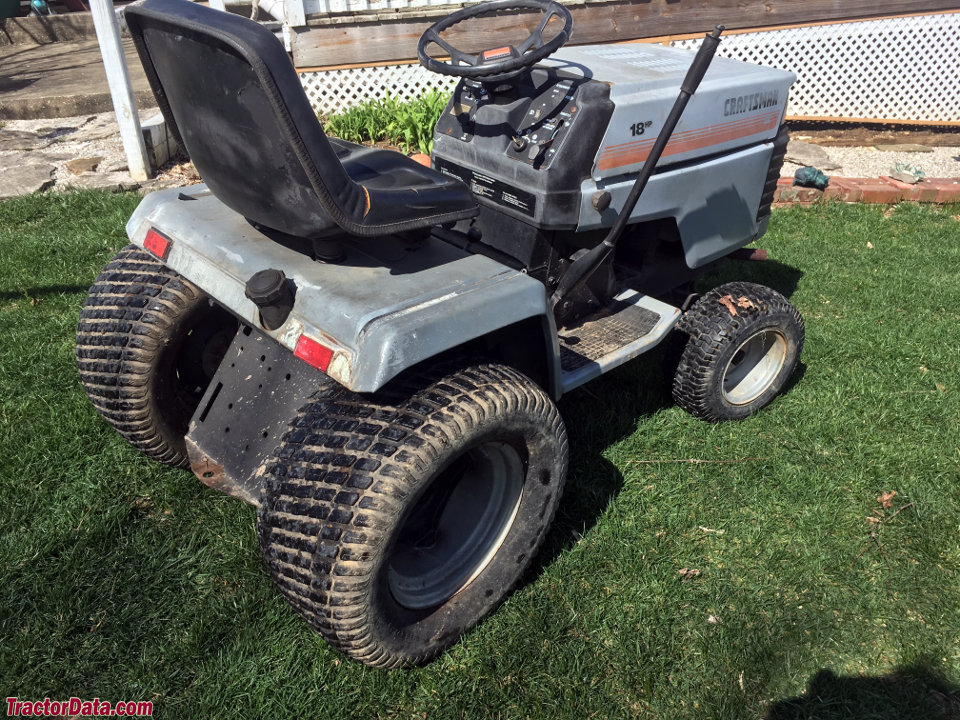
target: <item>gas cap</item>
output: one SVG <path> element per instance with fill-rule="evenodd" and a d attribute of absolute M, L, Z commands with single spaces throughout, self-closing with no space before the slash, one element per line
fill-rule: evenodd
<path fill-rule="evenodd" d="M 294 292 L 291 285 L 282 270 L 270 268 L 256 272 L 247 282 L 245 286 L 245 296 L 256 304 L 260 311 L 261 324 L 268 330 L 274 330 L 280 327 L 286 320 L 294 304 Z"/>

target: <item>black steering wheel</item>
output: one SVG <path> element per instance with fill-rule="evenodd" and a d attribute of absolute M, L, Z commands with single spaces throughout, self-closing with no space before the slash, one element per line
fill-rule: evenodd
<path fill-rule="evenodd" d="M 571 14 L 565 7 L 552 0 L 493 0 L 458 10 L 439 21 L 425 31 L 418 42 L 418 55 L 420 63 L 427 69 L 441 74 L 495 81 L 507 80 L 558 50 L 568 39 L 572 31 L 573 21 Z M 525 40 L 516 47 L 509 45 L 486 49 L 475 55 L 458 50 L 440 37 L 441 32 L 465 20 L 504 10 L 517 10 L 536 9 L 544 13 L 537 26 Z M 555 16 L 561 17 L 564 24 L 558 34 L 545 44 L 543 34 L 548 22 Z M 436 44 L 450 56 L 450 61 L 439 61 L 426 54 L 426 47 L 432 43 Z"/>

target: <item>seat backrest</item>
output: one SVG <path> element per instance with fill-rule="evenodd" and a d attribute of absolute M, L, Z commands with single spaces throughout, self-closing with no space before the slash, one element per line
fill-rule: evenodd
<path fill-rule="evenodd" d="M 339 227 L 354 232 L 352 218 L 362 216 L 368 199 L 363 188 L 350 180 L 312 110 L 293 67 L 280 42 L 267 29 L 244 18 L 182 0 L 147 0 L 127 7 L 126 18 L 142 62 L 165 119 L 215 196 L 230 208 L 267 227 L 301 237 L 320 237 Z"/>

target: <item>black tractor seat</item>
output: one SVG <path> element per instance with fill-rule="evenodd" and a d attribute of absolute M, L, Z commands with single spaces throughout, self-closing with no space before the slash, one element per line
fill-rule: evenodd
<path fill-rule="evenodd" d="M 369 237 L 418 229 L 471 217 L 478 213 L 475 199 L 463 183 L 421 165 L 399 153 L 328 139 L 308 102 L 296 72 L 281 43 L 269 31 L 251 20 L 182 0 L 147 0 L 127 7 L 125 15 L 143 66 L 167 123 L 214 195 L 224 204 L 259 225 L 298 237 L 314 239 L 342 233 Z"/>

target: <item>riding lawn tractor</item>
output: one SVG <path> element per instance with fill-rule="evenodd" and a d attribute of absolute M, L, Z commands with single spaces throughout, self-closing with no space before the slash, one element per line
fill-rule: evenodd
<path fill-rule="evenodd" d="M 696 295 L 693 281 L 764 233 L 788 138 L 782 122 L 793 74 L 714 56 L 722 27 L 707 35 L 698 53 L 644 44 L 563 47 L 573 29 L 569 10 L 550 0 L 496 0 L 455 11 L 424 32 L 417 51 L 424 67 L 461 78 L 435 128 L 430 168 L 395 152 L 326 137 L 281 43 L 258 23 L 183 0 L 143 0 L 126 8 L 127 22 L 164 118 L 205 182 L 146 196 L 126 225 L 131 244 L 109 262 L 89 292 L 78 325 L 76 356 L 82 382 L 95 407 L 129 442 L 155 460 L 191 470 L 206 484 L 258 506 L 259 539 L 267 570 L 297 612 L 343 653 L 372 666 L 389 667 L 427 662 L 498 606 L 528 567 L 552 522 L 567 472 L 569 442 L 555 400 L 672 338 L 680 348 L 671 390 L 678 405 L 710 422 L 743 419 L 773 401 L 798 365 L 805 330 L 798 311 L 775 290 L 739 281 Z M 539 18 L 524 40 L 467 52 L 455 46 L 449 29 L 495 13 L 516 12 L 520 32 L 532 10 Z"/>

